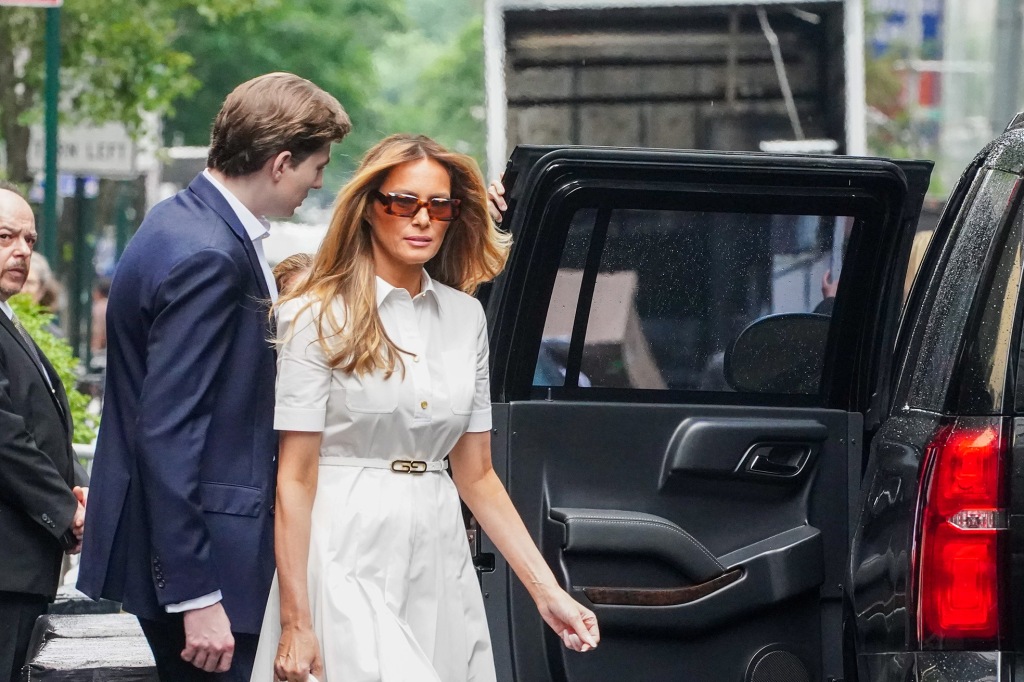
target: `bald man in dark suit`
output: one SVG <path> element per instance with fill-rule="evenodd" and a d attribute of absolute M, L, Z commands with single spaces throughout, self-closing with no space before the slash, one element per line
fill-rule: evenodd
<path fill-rule="evenodd" d="M 77 486 L 70 411 L 64 389 L 53 367 L 24 330 L 7 302 L 10 297 L 20 291 L 27 277 L 31 253 L 37 237 L 32 210 L 17 192 L 0 186 L 0 679 L 19 680 L 33 625 L 56 595 L 63 554 L 79 552 L 84 524 L 86 490 Z"/>

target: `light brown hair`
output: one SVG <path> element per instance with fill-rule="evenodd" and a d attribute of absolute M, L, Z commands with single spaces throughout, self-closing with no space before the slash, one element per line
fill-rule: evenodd
<path fill-rule="evenodd" d="M 42 253 L 33 251 L 30 263 L 30 271 L 39 279 L 39 288 L 36 302 L 48 310 L 54 312 L 59 306 L 62 290 L 61 285 L 52 270 L 47 260 Z"/>
<path fill-rule="evenodd" d="M 298 281 L 288 282 L 291 278 L 308 274 L 313 262 L 313 254 L 302 252 L 287 256 L 271 269 L 278 291 L 285 294 L 287 290 L 296 286 Z M 284 284 L 290 284 L 286 288 Z"/>
<path fill-rule="evenodd" d="M 497 229 L 489 218 L 486 187 L 476 162 L 469 156 L 449 151 L 428 137 L 399 134 L 384 139 L 367 152 L 354 176 L 340 191 L 328 230 L 316 256 L 310 276 L 278 301 L 278 305 L 290 299 L 305 296 L 320 304 L 314 315 L 320 342 L 330 366 L 364 375 L 380 368 L 388 377 L 402 362 L 399 349 L 386 333 L 377 310 L 376 285 L 369 214 L 374 196 L 393 169 L 405 163 L 428 159 L 438 162 L 447 169 L 450 177 L 452 198 L 461 200 L 461 214 L 448 226 L 440 251 L 424 266 L 433 280 L 471 294 L 479 285 L 494 278 L 504 268 L 511 244 L 510 235 Z M 340 324 L 329 304 L 338 299 L 344 304 L 344 321 Z"/>
<path fill-rule="evenodd" d="M 297 165 L 324 146 L 342 139 L 351 129 L 351 121 L 338 100 L 311 82 L 290 73 L 276 72 L 254 78 L 239 85 L 227 96 L 213 124 L 207 166 L 231 177 L 245 176 L 258 171 L 271 158 L 284 151 L 292 152 L 292 165 Z"/>

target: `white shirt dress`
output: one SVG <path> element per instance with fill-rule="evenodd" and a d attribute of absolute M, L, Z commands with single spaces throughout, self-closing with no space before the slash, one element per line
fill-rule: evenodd
<path fill-rule="evenodd" d="M 317 491 L 312 511 L 308 571 L 308 590 L 314 630 L 319 640 L 325 669 L 319 682 L 494 682 L 495 672 L 481 592 L 471 560 L 457 491 L 442 462 L 465 432 L 483 432 L 491 429 L 487 335 L 483 310 L 476 299 L 424 276 L 422 292 L 414 298 L 377 278 L 377 305 L 387 334 L 403 350 L 404 368 L 385 380 L 381 371 L 361 376 L 328 367 L 317 340 L 313 309 L 296 299 L 279 310 L 278 335 L 287 342 L 279 349 L 275 429 L 322 433 Z M 265 614 L 252 681 L 271 682 L 280 632 L 280 604 L 276 575 Z M 431 463 L 423 474 L 392 471 L 394 460 L 416 460 Z M 344 320 L 344 307 L 334 302 L 337 320 Z M 423 468 L 399 463 L 394 468 Z"/>

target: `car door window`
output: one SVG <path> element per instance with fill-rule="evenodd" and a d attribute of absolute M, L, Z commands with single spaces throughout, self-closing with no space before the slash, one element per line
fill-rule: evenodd
<path fill-rule="evenodd" d="M 763 211 L 688 210 L 684 208 L 617 208 L 606 211 L 582 206 L 569 217 L 566 241 L 552 291 L 534 375 L 534 387 L 557 387 L 736 392 L 725 375 L 725 354 L 743 330 L 757 320 L 783 313 L 830 313 L 834 289 L 822 285 L 827 271 L 833 276 L 824 283 L 838 283 L 845 245 L 855 220 L 848 216 Z M 816 393 L 820 382 L 819 374 L 793 391 Z M 816 353 L 823 354 L 825 337 L 821 335 Z"/>

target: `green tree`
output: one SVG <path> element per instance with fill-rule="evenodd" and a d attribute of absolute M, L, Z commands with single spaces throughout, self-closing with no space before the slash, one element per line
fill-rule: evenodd
<path fill-rule="evenodd" d="M 413 25 L 429 40 L 443 44 L 449 44 L 451 40 L 460 35 L 467 23 L 480 19 L 483 11 L 483 0 L 406 0 L 408 14 Z"/>
<path fill-rule="evenodd" d="M 63 7 L 61 22 L 61 59 L 62 115 L 67 121 L 123 122 L 136 131 L 141 124 L 143 112 L 166 113 L 175 99 L 196 89 L 198 82 L 189 72 L 193 59 L 172 45 L 177 33 L 177 16 L 190 14 L 210 24 L 276 0 L 74 0 Z M 45 12 L 32 8 L 0 7 L 0 134 L 7 147 L 7 176 L 18 183 L 30 180 L 27 162 L 30 123 L 41 119 L 45 61 Z"/>
<path fill-rule="evenodd" d="M 268 71 L 288 71 L 309 79 L 338 98 L 353 120 L 354 130 L 341 146 L 344 151 L 355 149 L 356 153 L 337 155 L 330 167 L 352 168 L 352 160 L 378 138 L 378 128 L 368 104 L 377 88 L 372 52 L 387 32 L 405 28 L 406 21 L 403 0 L 289 0 L 212 25 L 193 16 L 182 16 L 182 29 L 174 45 L 195 58 L 193 72 L 203 84 L 201 89 L 178 100 L 175 113 L 163 126 L 168 140 L 197 145 L 208 145 L 210 125 L 224 98 L 239 82 Z"/>
<path fill-rule="evenodd" d="M 377 64 L 382 84 L 376 105 L 384 132 L 409 132 L 426 134 L 453 149 L 472 155 L 483 165 L 485 158 L 483 23 L 479 0 L 460 0 L 444 3 L 433 0 L 410 1 L 410 14 L 414 19 L 414 25 L 407 33 L 391 35 L 377 52 Z"/>
<path fill-rule="evenodd" d="M 483 35 L 482 17 L 478 16 L 467 23 L 451 45 L 438 59 L 425 70 L 418 84 L 417 94 L 422 106 L 421 110 L 428 120 L 424 122 L 424 130 L 446 146 L 471 155 L 483 166 L 486 149 Z"/>

